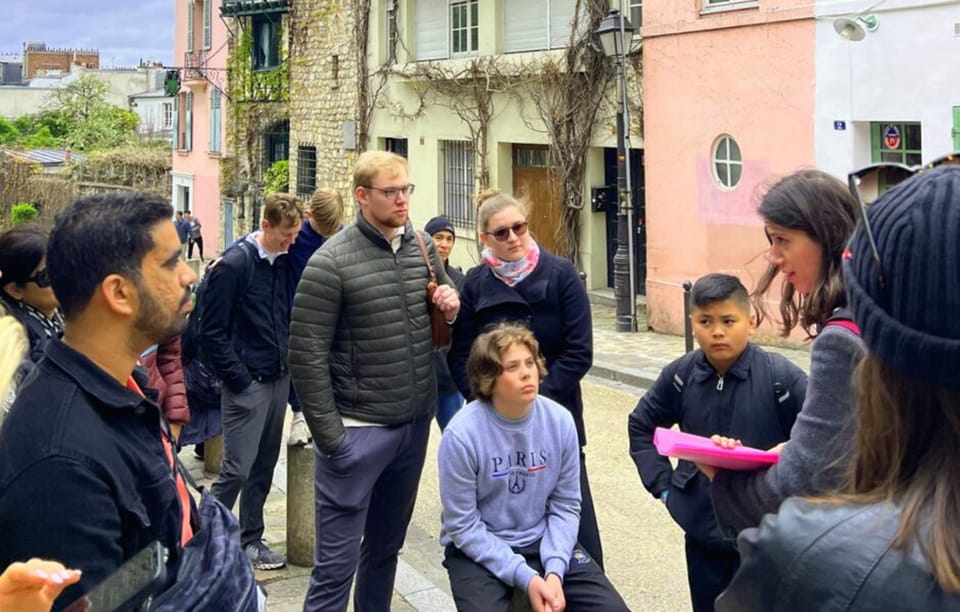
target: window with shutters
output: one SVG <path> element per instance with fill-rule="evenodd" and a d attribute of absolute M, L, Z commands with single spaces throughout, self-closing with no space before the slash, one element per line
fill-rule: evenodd
<path fill-rule="evenodd" d="M 211 96 L 210 123 L 210 135 L 209 152 L 214 153 L 221 153 L 222 129 L 222 110 L 221 91 L 217 88 L 213 88 Z"/>
<path fill-rule="evenodd" d="M 572 24 L 576 6 L 576 0 L 525 0 L 517 2 L 503 2 L 503 49 L 505 53 L 561 48 L 567 45 L 570 39 Z M 582 20 L 581 27 L 586 27 L 586 20 Z"/>
<path fill-rule="evenodd" d="M 186 44 L 187 42 L 186 51 L 189 52 L 194 52 L 195 22 L 195 11 L 196 9 L 194 1 L 190 1 L 187 5 L 187 25 Z"/>
<path fill-rule="evenodd" d="M 211 48 L 212 7 L 213 0 L 203 0 L 202 29 L 202 49 L 207 50 Z"/>

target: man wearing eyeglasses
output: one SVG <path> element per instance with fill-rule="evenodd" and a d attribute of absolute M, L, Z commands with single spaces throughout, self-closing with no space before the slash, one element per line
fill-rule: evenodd
<path fill-rule="evenodd" d="M 327 241 L 309 261 L 298 286 L 292 314 L 289 363 L 295 387 L 315 444 L 316 559 L 305 604 L 305 611 L 346 611 L 353 574 L 357 572 L 355 600 L 356 611 L 389 610 L 399 551 L 411 518 L 425 455 L 436 395 L 432 336 L 426 299 L 429 272 L 408 215 L 414 186 L 408 182 L 406 159 L 391 153 L 368 150 L 357 159 L 354 175 L 354 194 L 360 209 L 356 221 Z M 429 236 L 422 235 L 439 284 L 432 301 L 451 323 L 460 309 L 459 299 Z"/>

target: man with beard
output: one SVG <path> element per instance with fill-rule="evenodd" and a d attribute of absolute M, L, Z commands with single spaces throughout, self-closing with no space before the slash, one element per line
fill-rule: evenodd
<path fill-rule="evenodd" d="M 383 151 L 367 151 L 357 159 L 354 174 L 354 195 L 361 209 L 356 221 L 332 237 L 310 258 L 295 294 L 290 337 L 290 363 L 298 396 L 315 444 L 315 517 L 317 542 L 314 567 L 305 606 L 306 611 L 346 611 L 352 576 L 357 572 L 355 606 L 358 612 L 389 610 L 400 549 L 413 511 L 437 393 L 431 329 L 427 304 L 428 267 L 424 257 L 429 256 L 439 284 L 432 300 L 450 323 L 459 311 L 459 299 L 428 235 L 423 235 L 425 255 L 409 219 L 410 196 L 415 188 L 408 181 L 406 159 Z"/>
<path fill-rule="evenodd" d="M 22 386 L 0 433 L 0 571 L 14 561 L 38 557 L 56 559 L 83 572 L 81 580 L 53 605 L 56 610 L 89 590 L 148 544 L 158 540 L 171 552 L 167 575 L 175 573 L 179 547 L 192 537 L 191 502 L 181 476 L 173 479 L 173 439 L 141 371 L 134 368 L 144 349 L 181 331 L 190 307 L 188 287 L 197 277 L 183 261 L 169 203 L 156 195 L 118 192 L 79 199 L 58 215 L 47 246 L 47 271 L 65 319 L 64 338 L 51 340 L 35 369 Z"/>
<path fill-rule="evenodd" d="M 223 423 L 224 451 L 220 474 L 210 491 L 227 507 L 232 508 L 240 495 L 241 543 L 255 570 L 281 569 L 286 563 L 284 556 L 269 549 L 262 538 L 264 530 L 263 510 L 279 455 L 290 381 L 287 363 L 290 312 L 288 289 L 288 249 L 295 241 L 302 223 L 303 211 L 300 201 L 290 194 L 276 193 L 266 197 L 260 230 L 247 236 L 226 251 L 220 261 L 211 268 L 204 293 L 203 315 L 200 325 L 200 343 L 206 359 L 222 382 L 221 414 Z"/>

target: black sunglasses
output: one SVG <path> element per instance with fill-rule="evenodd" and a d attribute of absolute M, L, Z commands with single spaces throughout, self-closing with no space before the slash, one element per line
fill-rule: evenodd
<path fill-rule="evenodd" d="M 30 277 L 25 280 L 25 282 L 31 282 L 35 283 L 38 287 L 45 288 L 50 286 L 50 280 L 46 268 L 43 268 Z"/>
<path fill-rule="evenodd" d="M 936 159 L 926 164 L 915 166 L 889 162 L 876 163 L 854 171 L 848 175 L 848 186 L 859 207 L 864 228 L 871 250 L 871 254 L 877 265 L 880 288 L 886 287 L 879 254 L 874 235 L 867 216 L 867 208 L 882 195 L 913 176 L 943 165 L 960 165 L 960 153 L 951 153 Z"/>
<path fill-rule="evenodd" d="M 498 242 L 503 242 L 509 239 L 511 230 L 518 238 L 524 235 L 526 235 L 529 223 L 525 221 L 513 224 L 512 226 L 501 228 L 491 232 L 483 232 L 487 235 L 493 236 Z"/>

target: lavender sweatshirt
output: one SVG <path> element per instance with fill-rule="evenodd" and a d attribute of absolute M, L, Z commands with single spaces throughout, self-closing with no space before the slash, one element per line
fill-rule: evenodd
<path fill-rule="evenodd" d="M 579 464 L 579 446 L 573 418 L 568 410 L 548 398 L 538 395 L 528 416 L 519 420 L 506 419 L 497 413 L 490 404 L 478 400 L 470 403 L 455 416 L 444 432 L 439 449 L 439 480 L 442 509 L 441 545 L 451 544 L 506 584 L 526 588 L 537 572 L 526 563 L 524 557 L 513 550 L 540 541 L 540 557 L 545 574 L 554 573 L 563 579 L 577 538 L 580 511 Z"/>

